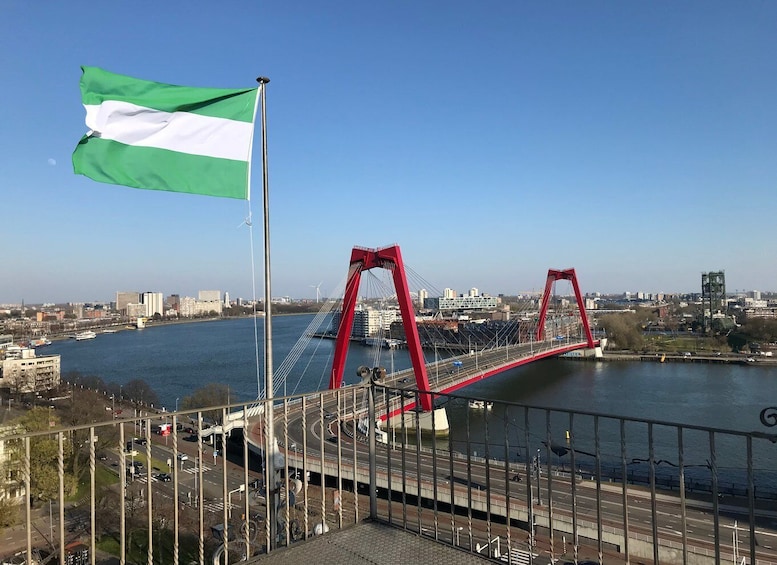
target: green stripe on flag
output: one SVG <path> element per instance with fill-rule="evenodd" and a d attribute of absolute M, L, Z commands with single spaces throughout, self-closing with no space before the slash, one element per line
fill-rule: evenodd
<path fill-rule="evenodd" d="M 83 73 L 80 83 L 83 105 L 98 105 L 104 101 L 111 100 L 130 102 L 139 106 L 170 112 L 178 111 L 253 123 L 258 88 L 246 89 L 198 88 L 165 84 L 130 77 L 109 72 L 96 67 L 82 67 Z"/>
<path fill-rule="evenodd" d="M 242 199 L 248 199 L 247 187 L 248 162 L 191 155 L 162 149 L 132 146 L 97 138 L 83 137 L 73 156 L 74 173 L 86 175 L 96 181 L 138 188 Z M 86 148 L 88 143 L 88 151 L 79 151 Z"/>

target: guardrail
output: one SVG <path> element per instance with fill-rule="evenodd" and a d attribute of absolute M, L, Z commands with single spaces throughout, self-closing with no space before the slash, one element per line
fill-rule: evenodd
<path fill-rule="evenodd" d="M 17 493 L 18 526 L 4 529 L 1 557 L 16 563 L 75 562 L 76 557 L 94 563 L 111 553 L 122 563 L 229 563 L 248 559 L 371 518 L 471 551 L 502 560 L 605 559 L 623 561 L 642 558 L 664 563 L 777 562 L 777 516 L 772 495 L 777 489 L 777 436 L 769 429 L 773 414 L 764 410 L 764 431 L 741 432 L 499 402 L 481 409 L 469 408 L 470 396 L 431 394 L 445 405 L 452 425 L 447 436 L 422 427 L 419 412 L 392 415 L 391 400 L 399 389 L 374 385 L 275 399 L 272 426 L 278 445 L 265 446 L 267 401 L 166 414 L 173 430 L 169 437 L 152 434 L 154 415 L 79 426 L 35 429 L 9 428 L 0 441 L 6 493 Z M 209 436 L 176 431 L 178 422 L 196 421 L 203 430 L 203 414 L 216 412 L 227 423 L 239 411 L 240 427 Z M 375 426 L 383 416 L 383 433 Z"/>

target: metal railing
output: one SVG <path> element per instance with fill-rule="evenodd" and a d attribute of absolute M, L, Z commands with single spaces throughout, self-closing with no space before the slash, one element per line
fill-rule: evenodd
<path fill-rule="evenodd" d="M 0 440 L 1 466 L 7 489 L 20 491 L 19 526 L 0 531 L 0 557 L 15 563 L 96 563 L 113 554 L 123 563 L 226 563 L 246 560 L 370 518 L 491 559 L 511 563 L 593 560 L 598 562 L 713 563 L 777 563 L 777 434 L 771 433 L 772 411 L 761 414 L 765 429 L 743 432 L 475 399 L 463 396 L 433 393 L 435 413 L 395 413 L 392 402 L 408 390 L 372 385 L 277 399 L 274 406 L 276 446 L 270 446 L 276 474 L 266 477 L 264 461 L 266 422 L 261 411 L 249 419 L 248 404 L 217 406 L 194 412 L 156 413 L 88 425 L 28 431 L 11 428 Z M 216 425 L 238 409 L 243 415 L 225 437 L 206 431 L 209 419 Z"/>

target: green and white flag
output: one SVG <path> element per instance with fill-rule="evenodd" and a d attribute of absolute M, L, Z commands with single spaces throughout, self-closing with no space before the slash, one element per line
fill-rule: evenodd
<path fill-rule="evenodd" d="M 73 154 L 74 172 L 102 182 L 146 189 L 180 192 L 249 200 L 250 167 L 254 125 L 258 99 L 258 88 L 243 89 L 193 88 L 141 80 L 108 72 L 97 67 L 82 67 L 83 73 L 80 83 L 83 104 L 86 110 L 86 124 L 90 131 L 80 141 Z"/>

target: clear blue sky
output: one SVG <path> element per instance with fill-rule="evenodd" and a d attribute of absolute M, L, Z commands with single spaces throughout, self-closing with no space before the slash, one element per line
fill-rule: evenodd
<path fill-rule="evenodd" d="M 775 218 L 777 194 L 777 2 L 474 2 L 470 1 L 50 2 L 4 0 L 0 6 L 0 50 L 3 56 L 0 234 L 4 250 L 0 276 L 0 303 L 111 300 L 120 289 L 196 295 L 198 289 L 221 289 L 234 297 L 251 295 L 249 237 L 240 225 L 248 209 L 243 201 L 132 189 L 98 183 L 72 173 L 71 153 L 85 129 L 79 89 L 80 65 L 92 65 L 139 78 L 190 86 L 251 87 L 259 74 L 271 77 L 267 99 L 274 296 L 314 297 L 318 282 L 325 294 L 344 278 L 352 246 L 401 245 L 406 264 L 436 287 L 510 294 L 542 287 L 547 269 L 576 267 L 583 291 L 698 292 L 701 272 L 725 269 L 728 289 L 776 290 Z M 255 223 L 261 224 L 260 176 L 253 182 Z M 261 283 L 261 254 L 256 254 L 258 279 Z"/>

